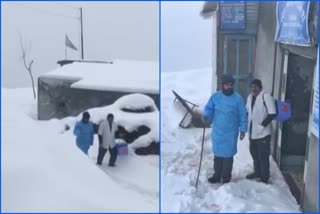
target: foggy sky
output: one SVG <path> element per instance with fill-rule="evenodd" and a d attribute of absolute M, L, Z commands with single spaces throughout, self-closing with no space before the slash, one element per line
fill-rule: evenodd
<path fill-rule="evenodd" d="M 161 68 L 163 72 L 172 71 L 177 71 L 189 69 L 194 69 L 207 67 L 211 67 L 212 47 L 212 19 L 204 19 L 200 16 L 200 12 L 203 6 L 204 2 L 161 2 L 161 62 L 162 67 Z"/>
<path fill-rule="evenodd" d="M 110 60 L 115 58 L 145 60 L 158 60 L 159 56 L 159 24 L 159 2 L 20 2 L 1 2 L 2 46 L 1 52 L 2 58 L 2 87 L 30 87 L 31 83 L 27 72 L 23 66 L 18 32 L 21 32 L 25 40 L 31 43 L 31 49 L 29 56 L 34 60 L 33 69 L 36 82 L 39 74 L 50 71 L 58 67 L 57 61 L 65 58 L 65 34 L 67 33 L 72 42 L 80 49 L 80 40 L 79 7 L 83 6 L 84 32 L 84 41 L 85 59 L 92 60 Z M 79 59 L 81 53 L 68 49 L 68 59 Z"/>

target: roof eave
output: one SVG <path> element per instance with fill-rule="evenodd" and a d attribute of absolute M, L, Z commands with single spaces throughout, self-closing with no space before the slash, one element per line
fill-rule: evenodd
<path fill-rule="evenodd" d="M 217 9 L 218 7 L 218 2 L 212 2 L 208 1 L 210 2 L 205 2 L 201 12 L 200 13 L 201 16 L 206 19 L 211 17 Z"/>

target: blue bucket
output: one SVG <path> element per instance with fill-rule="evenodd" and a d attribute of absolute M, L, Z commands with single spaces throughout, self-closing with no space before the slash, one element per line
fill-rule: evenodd
<path fill-rule="evenodd" d="M 118 155 L 122 156 L 127 155 L 128 155 L 128 147 L 127 143 L 119 143 L 115 146 L 117 146 L 117 149 Z"/>

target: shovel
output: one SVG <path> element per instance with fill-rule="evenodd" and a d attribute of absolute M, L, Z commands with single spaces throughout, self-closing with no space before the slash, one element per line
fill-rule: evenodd
<path fill-rule="evenodd" d="M 198 173 L 196 181 L 196 187 L 195 185 L 196 189 L 198 184 L 200 172 L 201 168 L 203 153 L 204 142 L 205 136 L 205 131 L 206 127 L 204 125 L 203 130 L 202 144 L 201 147 L 200 162 L 199 164 Z"/>

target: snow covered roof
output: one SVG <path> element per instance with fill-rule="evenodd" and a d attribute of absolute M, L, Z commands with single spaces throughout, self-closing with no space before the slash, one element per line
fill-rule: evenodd
<path fill-rule="evenodd" d="M 200 14 L 203 18 L 208 18 L 212 16 L 213 12 L 217 9 L 218 5 L 218 2 L 214 2 L 209 1 L 205 2 L 201 11 Z"/>
<path fill-rule="evenodd" d="M 77 88 L 99 90 L 103 90 L 120 91 L 138 93 L 144 93 L 159 94 L 159 69 L 158 62 L 148 61 L 122 60 L 113 60 L 113 64 L 107 63 L 76 62 L 60 67 L 53 71 L 42 75 L 39 77 L 49 77 L 59 79 L 75 80 L 76 82 L 71 85 L 72 88 Z"/>

